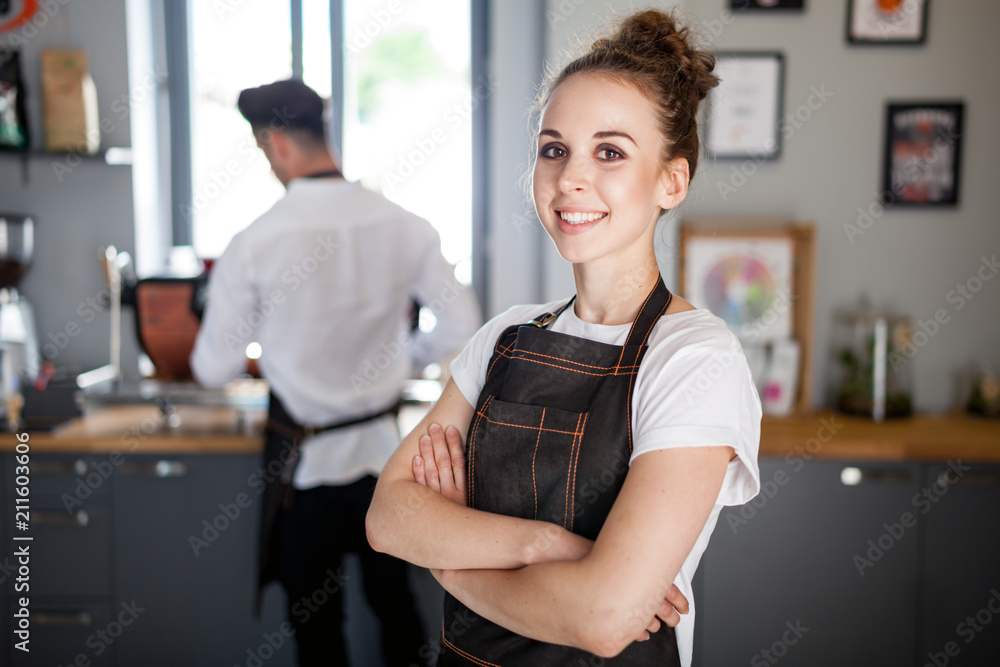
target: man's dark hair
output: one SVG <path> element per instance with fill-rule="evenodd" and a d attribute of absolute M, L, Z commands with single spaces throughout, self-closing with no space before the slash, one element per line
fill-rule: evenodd
<path fill-rule="evenodd" d="M 240 93 L 237 103 L 238 110 L 250 124 L 255 133 L 266 129 L 284 131 L 296 138 L 300 143 L 311 144 L 325 143 L 326 131 L 324 119 L 324 102 L 316 92 L 298 79 L 288 79 L 244 90 Z"/>

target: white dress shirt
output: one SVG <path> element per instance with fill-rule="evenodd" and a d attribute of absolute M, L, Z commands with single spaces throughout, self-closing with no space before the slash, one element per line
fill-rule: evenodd
<path fill-rule="evenodd" d="M 191 360 L 193 375 L 204 386 L 221 386 L 245 370 L 247 344 L 256 340 L 262 347 L 259 369 L 294 420 L 305 426 L 321 426 L 362 416 L 391 406 L 399 396 L 401 384 L 415 370 L 460 350 L 482 322 L 472 291 L 455 280 L 453 268 L 441 255 L 439 235 L 428 222 L 354 183 L 337 178 L 299 178 L 290 182 L 285 197 L 233 239 L 211 271 L 206 309 Z M 378 474 L 401 440 L 392 415 L 305 439 L 294 481 L 296 488 L 348 483 L 368 473 Z M 433 311 L 438 321 L 432 332 L 409 332 L 411 298 Z"/>

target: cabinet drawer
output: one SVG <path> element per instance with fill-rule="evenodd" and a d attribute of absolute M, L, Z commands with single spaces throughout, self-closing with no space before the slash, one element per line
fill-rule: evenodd
<path fill-rule="evenodd" d="M 29 463 L 30 487 L 32 495 L 54 495 L 60 497 L 66 496 L 79 501 L 108 496 L 111 479 L 121 460 L 121 455 L 84 456 L 69 454 L 58 455 L 50 454 L 31 454 Z M 17 465 L 14 453 L 5 456 L 7 468 L 5 476 L 8 496 L 14 496 L 14 482 Z"/>
<path fill-rule="evenodd" d="M 31 596 L 47 595 L 60 596 L 103 596 L 111 593 L 111 549 L 110 514 L 108 506 L 103 503 L 89 502 L 69 513 L 57 498 L 49 496 L 34 499 L 30 512 L 30 534 L 34 540 L 21 543 L 30 545 Z"/>
<path fill-rule="evenodd" d="M 76 604 L 59 601 L 46 602 L 44 598 L 32 595 L 29 622 L 29 654 L 17 649 L 15 645 L 19 638 L 14 636 L 10 639 L 9 652 L 1 662 L 12 667 L 35 667 L 41 665 L 62 665 L 89 664 L 94 667 L 113 665 L 115 637 L 129 630 L 112 617 L 110 606 L 103 602 L 84 602 Z M 9 619 L 18 607 L 15 598 L 5 596 L 3 605 L 5 617 Z M 14 635 L 12 628 L 4 634 Z M 86 661 L 78 659 L 80 655 L 85 656 Z"/>

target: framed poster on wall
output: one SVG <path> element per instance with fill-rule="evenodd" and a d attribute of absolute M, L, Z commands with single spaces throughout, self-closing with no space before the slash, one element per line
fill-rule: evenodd
<path fill-rule="evenodd" d="M 927 30 L 928 0 L 848 0 L 847 37 L 849 42 L 855 44 L 921 44 L 926 40 Z"/>
<path fill-rule="evenodd" d="M 963 102 L 893 102 L 888 104 L 886 116 L 886 141 L 883 162 L 883 191 L 888 199 L 897 205 L 928 206 L 953 206 L 959 203 L 960 165 L 964 110 Z"/>
<path fill-rule="evenodd" d="M 814 291 L 815 241 L 814 226 L 810 223 L 782 220 L 705 219 L 683 221 L 680 231 L 680 261 L 677 292 L 697 307 L 706 309 L 716 315 L 739 337 L 766 413 L 775 414 L 807 413 L 811 407 L 812 297 Z"/>
<path fill-rule="evenodd" d="M 783 103 L 784 56 L 776 52 L 717 53 L 715 72 L 721 83 L 711 92 L 707 112 L 706 150 L 717 159 L 735 158 L 776 159 L 780 152 L 780 121 Z"/>
<path fill-rule="evenodd" d="M 778 11 L 787 10 L 800 11 L 804 9 L 805 0 L 730 0 L 730 9 L 735 12 L 739 11 L 774 10 Z"/>

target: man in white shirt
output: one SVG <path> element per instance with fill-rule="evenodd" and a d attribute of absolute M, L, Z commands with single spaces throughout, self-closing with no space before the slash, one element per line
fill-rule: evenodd
<path fill-rule="evenodd" d="M 413 371 L 457 352 L 477 329 L 481 319 L 472 292 L 455 280 L 452 266 L 441 255 L 439 235 L 429 223 L 344 178 L 326 143 L 323 100 L 299 80 L 286 80 L 241 92 L 238 104 L 278 179 L 287 187 L 286 196 L 234 238 L 211 272 L 206 310 L 190 362 L 196 379 L 205 386 L 220 386 L 246 370 L 246 345 L 257 341 L 263 349 L 257 365 L 272 389 L 263 465 L 255 489 L 264 495 L 259 570 L 260 587 L 277 578 L 288 593 L 288 616 L 295 629 L 300 665 L 348 664 L 342 634 L 340 555 L 347 551 L 360 554 L 367 598 L 383 625 L 383 648 L 389 666 L 423 664 L 418 651 L 425 640 L 408 587 L 404 562 L 372 551 L 365 536 L 365 517 L 377 476 L 400 440 L 394 416 L 402 383 Z M 413 302 L 432 309 L 438 321 L 432 332 L 411 328 Z"/>

